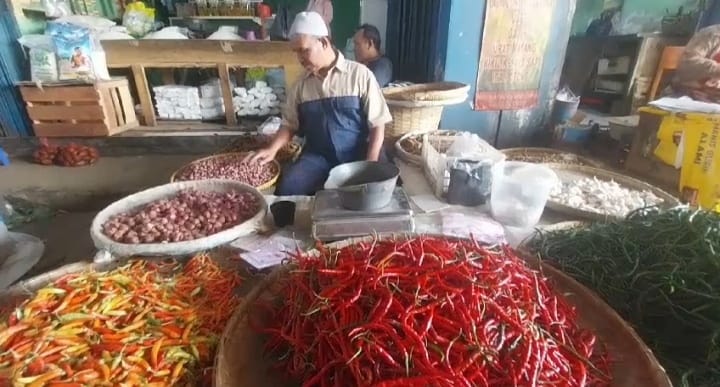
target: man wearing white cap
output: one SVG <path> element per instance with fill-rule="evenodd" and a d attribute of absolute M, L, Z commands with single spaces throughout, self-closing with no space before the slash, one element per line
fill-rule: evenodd
<path fill-rule="evenodd" d="M 306 71 L 300 77 L 292 90 L 288 92 L 281 128 L 270 145 L 254 154 L 251 160 L 266 163 L 274 159 L 278 151 L 296 135 L 306 138 L 302 154 L 297 161 L 285 168 L 276 190 L 276 195 L 312 195 L 322 188 L 332 168 L 343 163 L 362 160 L 376 161 L 381 157 L 385 125 L 391 121 L 389 110 L 379 86 L 372 72 L 362 64 L 347 60 L 332 46 L 326 24 L 321 16 L 314 12 L 303 12 L 297 15 L 290 31 L 290 45 Z"/>

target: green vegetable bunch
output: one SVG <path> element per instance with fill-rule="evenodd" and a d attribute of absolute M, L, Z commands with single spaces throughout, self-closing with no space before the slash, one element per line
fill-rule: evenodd
<path fill-rule="evenodd" d="M 584 228 L 539 233 L 530 246 L 544 259 L 552 261 L 564 271 L 599 294 L 628 321 L 635 326 L 638 332 L 655 353 L 676 383 L 683 386 L 720 386 L 720 214 L 683 207 L 668 210 L 648 208 L 635 211 L 621 221 L 595 224 Z"/>

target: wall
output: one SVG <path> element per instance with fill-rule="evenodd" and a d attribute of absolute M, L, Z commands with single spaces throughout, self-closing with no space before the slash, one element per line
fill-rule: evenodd
<path fill-rule="evenodd" d="M 672 13 L 677 12 L 679 6 L 684 6 L 684 12 L 697 9 L 698 5 L 698 0 L 625 0 L 619 17 L 622 33 L 653 32 L 659 30 L 662 17 L 666 15 L 666 9 Z M 603 1 L 599 0 L 577 0 L 577 8 L 572 25 L 572 35 L 583 35 L 591 21 L 599 16 L 603 7 Z"/>
<path fill-rule="evenodd" d="M 386 49 L 387 23 L 388 0 L 361 0 L 360 3 L 361 9 L 360 24 L 372 24 L 379 29 L 381 36 L 381 49 Z"/>
<path fill-rule="evenodd" d="M 332 36 L 335 43 L 341 50 L 345 48 L 347 39 L 351 38 L 357 28 L 360 24 L 360 0 L 333 0 L 333 20 L 331 24 Z M 286 4 L 290 7 L 292 12 L 297 12 L 304 11 L 308 3 L 308 0 L 266 0 L 265 2 L 271 6 L 275 12 L 278 4 Z"/>
<path fill-rule="evenodd" d="M 482 112 L 473 110 L 470 102 L 445 108 L 440 128 L 468 131 L 476 133 L 492 143 L 499 119 L 501 121 L 498 145 L 501 148 L 528 144 L 541 134 L 550 112 L 559 81 L 570 31 L 571 19 L 575 9 L 575 0 L 556 0 L 556 8 L 553 14 L 553 27 L 544 60 L 540 84 L 540 103 L 536 108 L 522 111 L 504 111 L 501 116 L 498 112 Z M 448 81 L 457 81 L 471 85 L 470 95 L 474 96 L 484 18 L 485 0 L 453 0 L 451 8 L 444 79 Z"/>

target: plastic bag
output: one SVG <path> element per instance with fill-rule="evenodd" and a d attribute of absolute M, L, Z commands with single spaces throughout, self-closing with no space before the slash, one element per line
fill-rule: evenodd
<path fill-rule="evenodd" d="M 42 5 L 46 16 L 52 18 L 58 18 L 67 16 L 72 14 L 70 6 L 65 0 L 43 0 Z"/>
<path fill-rule="evenodd" d="M 448 157 L 454 157 L 469 160 L 478 161 L 488 159 L 499 161 L 502 159 L 502 154 L 498 152 L 488 143 L 477 135 L 465 132 L 456 137 L 446 153 Z"/>
<path fill-rule="evenodd" d="M 566 86 L 565 85 L 556 95 L 556 100 L 572 103 L 578 102 L 580 99 L 580 97 L 574 94 L 571 89 Z"/>
<path fill-rule="evenodd" d="M 495 164 L 488 160 L 480 161 L 470 161 L 469 160 L 455 160 L 450 170 L 450 180 L 448 189 L 447 200 L 449 204 L 468 206 L 477 206 L 485 204 L 490 197 L 492 181 L 492 166 Z"/>
<path fill-rule="evenodd" d="M 111 20 L 97 16 L 87 15 L 67 15 L 54 21 L 58 23 L 66 23 L 85 28 L 93 32 L 102 32 L 110 29 L 117 24 Z"/>
<path fill-rule="evenodd" d="M 155 9 L 147 7 L 143 2 L 133 2 L 127 6 L 123 18 L 123 26 L 126 27 L 129 34 L 137 38 L 143 37 L 153 30 L 155 18 Z"/>
<path fill-rule="evenodd" d="M 92 36 L 90 29 L 67 23 L 52 22 L 48 24 L 46 33 L 52 37 L 58 64 L 58 79 L 63 80 L 88 79 L 92 80 L 103 79 L 109 79 L 109 74 L 107 68 L 105 53 L 96 37 Z"/>
<path fill-rule="evenodd" d="M 28 54 L 30 65 L 31 80 L 34 82 L 50 82 L 58 80 L 58 70 L 53 41 L 50 35 L 24 35 L 17 40 L 24 47 L 29 49 Z"/>

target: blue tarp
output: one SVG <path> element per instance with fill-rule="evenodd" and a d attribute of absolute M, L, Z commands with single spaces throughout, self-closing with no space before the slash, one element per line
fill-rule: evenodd
<path fill-rule="evenodd" d="M 0 130 L 4 136 L 30 136 L 32 133 L 23 102 L 19 94 L 16 84 L 23 79 L 22 52 L 17 41 L 19 33 L 14 16 L 8 7 L 6 1 L 0 1 Z"/>

